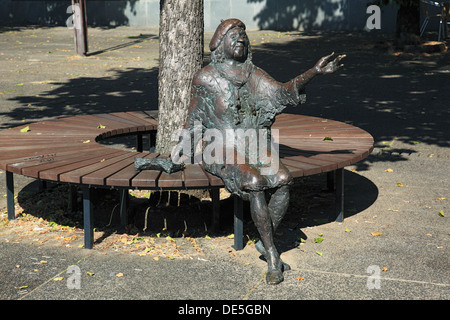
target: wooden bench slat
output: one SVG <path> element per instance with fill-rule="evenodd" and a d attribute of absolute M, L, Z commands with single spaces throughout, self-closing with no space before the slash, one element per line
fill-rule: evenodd
<path fill-rule="evenodd" d="M 142 111 L 146 114 L 157 121 L 158 121 L 158 119 L 159 111 L 157 110 L 144 110 L 146 111 Z"/>
<path fill-rule="evenodd" d="M 18 155 L 21 154 L 25 156 L 35 153 L 48 153 L 44 150 L 50 150 L 50 149 L 49 145 L 29 145 L 25 146 L 9 147 L 2 148 L 2 157 L 0 159 L 9 159 L 13 154 L 15 158 L 16 156 L 14 155 Z M 63 144 L 59 144 L 55 143 L 51 145 L 53 149 L 60 148 L 70 148 L 74 146 L 74 143 L 68 144 L 70 143 Z"/>
<path fill-rule="evenodd" d="M 294 156 L 298 156 L 311 158 L 330 163 L 331 164 L 335 164 L 337 169 L 348 164 L 351 158 L 353 158 L 353 154 L 351 157 L 347 156 L 341 156 L 332 154 L 320 153 L 309 153 L 309 154 L 306 152 L 301 155 L 297 154 L 292 155 Z M 280 152 L 280 156 L 282 159 L 290 156 Z"/>
<path fill-rule="evenodd" d="M 62 120 L 49 121 L 34 123 L 29 125 L 30 131 L 26 133 L 35 133 L 55 135 L 56 134 L 70 135 L 75 134 L 80 134 L 89 135 L 96 134 L 99 130 L 96 125 L 90 125 L 83 121 L 81 121 L 75 125 L 67 120 L 60 119 Z"/>
<path fill-rule="evenodd" d="M 134 165 L 134 158 L 137 157 L 150 158 L 154 158 L 158 156 L 158 154 L 152 153 L 136 153 L 132 159 L 127 159 L 129 162 L 129 164 L 125 166 L 117 172 L 107 178 L 105 184 L 111 186 L 134 187 L 152 187 L 156 186 L 156 180 L 159 176 L 160 172 L 158 171 L 150 170 L 136 171 Z"/>
<path fill-rule="evenodd" d="M 201 168 L 199 164 L 187 164 L 186 166 L 185 164 L 184 175 L 184 183 L 186 187 L 205 187 L 209 186 L 209 180 L 202 168 Z"/>
<path fill-rule="evenodd" d="M 155 125 L 149 123 L 149 122 L 142 119 L 134 116 L 131 114 L 124 112 L 120 112 L 118 113 L 113 113 L 109 114 L 119 118 L 125 120 L 132 122 L 137 129 L 137 131 L 146 131 L 155 129 Z"/>
<path fill-rule="evenodd" d="M 95 127 L 99 126 L 101 125 L 106 127 L 104 129 L 100 128 L 98 129 L 99 135 L 105 134 L 105 133 L 109 132 L 113 135 L 125 134 L 131 131 L 130 130 L 129 128 L 124 128 L 124 126 L 123 122 L 121 122 L 109 119 L 104 118 L 97 115 L 92 115 L 91 118 L 91 122 L 90 126 Z M 59 120 L 63 121 L 73 121 L 77 123 L 83 121 L 83 118 L 79 117 L 74 117 L 79 119 L 72 120 L 71 118 L 63 118 Z"/>
<path fill-rule="evenodd" d="M 22 169 L 28 167 L 42 165 L 46 163 L 53 163 L 54 167 L 62 161 L 70 160 L 78 156 L 83 153 L 78 150 L 70 150 L 62 149 L 66 151 L 58 152 L 41 154 L 37 154 L 32 156 L 26 157 L 22 157 L 19 159 L 12 159 L 5 162 L 6 166 L 6 170 L 13 172 L 13 173 L 22 174 Z M 89 154 L 100 154 L 104 152 L 102 147 L 93 145 L 92 148 L 85 148 L 84 152 L 89 152 Z"/>
<path fill-rule="evenodd" d="M 368 142 L 373 141 L 372 138 L 365 135 L 357 135 L 353 136 L 347 135 L 334 135 L 336 136 L 327 135 L 327 132 L 323 132 L 326 133 L 319 136 L 312 136 L 292 135 L 288 135 L 280 137 L 280 141 L 290 141 L 302 143 L 303 142 L 307 142 L 311 143 L 311 142 L 323 144 L 339 144 L 340 142 L 347 143 L 345 142 L 352 143 L 363 143 L 364 141 Z M 332 140 L 323 140 L 327 137 L 334 139 Z"/>
<path fill-rule="evenodd" d="M 81 183 L 84 176 L 97 171 L 97 172 L 102 169 L 110 167 L 113 167 L 122 160 L 127 159 L 131 157 L 134 159 L 134 155 L 129 153 L 123 153 L 104 161 L 96 162 L 96 163 L 61 174 L 58 181 L 64 182 Z"/>
<path fill-rule="evenodd" d="M 57 142 L 61 144 L 73 143 L 75 141 L 79 141 L 85 138 L 89 139 L 92 135 L 88 135 L 85 133 L 78 132 L 76 133 L 60 134 L 61 135 L 45 133 L 33 134 L 24 134 L 21 136 L 0 136 L 0 147 L 19 146 L 23 143 L 25 145 L 35 144 L 35 146 L 41 144 L 51 144 Z"/>
<path fill-rule="evenodd" d="M 324 160 L 313 157 L 295 156 L 289 156 L 287 157 L 283 157 L 282 160 L 292 160 L 292 161 L 304 163 L 309 164 L 320 167 L 323 173 L 324 172 L 331 171 L 337 169 L 337 164 L 329 161 L 324 161 Z"/>
<path fill-rule="evenodd" d="M 208 172 L 204 169 L 202 165 L 200 165 L 200 166 L 207 177 L 211 186 L 218 187 L 223 187 L 224 185 L 222 179 Z"/>
<path fill-rule="evenodd" d="M 156 182 L 158 179 L 161 173 L 161 171 L 151 170 L 146 170 L 139 172 L 132 180 L 132 185 L 133 187 L 146 188 L 154 188 L 157 186 Z"/>
<path fill-rule="evenodd" d="M 81 181 L 83 184 L 100 185 L 106 185 L 106 179 L 129 165 L 134 162 L 135 155 L 130 156 L 132 157 L 127 157 L 120 161 L 116 162 L 112 165 L 106 166 L 95 171 L 91 173 L 85 175 L 81 177 Z"/>
<path fill-rule="evenodd" d="M 305 176 L 305 175 L 303 170 L 297 167 L 294 167 L 289 164 L 285 164 L 281 158 L 282 163 L 290 172 L 293 177 L 296 178 Z"/>
<path fill-rule="evenodd" d="M 139 126 L 140 125 L 148 125 L 148 122 L 140 118 L 133 115 L 129 112 L 115 112 L 109 114 L 125 120 L 130 121 L 134 123 Z"/>
<path fill-rule="evenodd" d="M 305 129 L 309 128 L 312 130 L 323 129 L 328 130 L 339 129 L 350 128 L 350 126 L 344 123 L 324 122 L 316 121 L 318 122 L 309 123 L 311 122 L 305 122 L 298 124 L 294 122 L 287 124 L 281 124 L 281 126 L 276 126 L 271 128 L 286 130 L 293 129 L 291 130 L 298 129 Z"/>
<path fill-rule="evenodd" d="M 278 126 L 287 127 L 288 127 L 294 124 L 303 125 L 307 123 L 313 124 L 318 123 L 325 123 L 325 120 L 332 122 L 334 120 L 325 119 L 321 118 L 317 117 L 298 115 L 293 115 L 281 114 L 276 117 L 275 121 L 272 126 L 272 128 L 277 128 Z M 283 115 L 283 117 L 279 116 Z"/>
<path fill-rule="evenodd" d="M 157 186 L 161 188 L 182 188 L 184 184 L 183 177 L 184 173 L 183 171 L 179 171 L 171 174 L 167 174 L 166 172 L 161 172 L 157 182 Z"/>
<path fill-rule="evenodd" d="M 313 157 L 320 160 L 329 161 L 332 163 L 336 163 L 337 169 L 351 164 L 352 160 L 356 156 L 352 153 L 338 153 L 326 151 L 308 150 L 296 150 L 292 149 L 288 150 L 284 150 L 283 148 L 280 148 L 280 156 L 288 155 L 295 156 Z"/>
<path fill-rule="evenodd" d="M 142 111 L 133 111 L 131 112 L 126 112 L 126 114 L 127 114 L 143 121 L 144 122 L 146 126 L 150 126 L 155 129 L 156 129 L 158 123 L 156 119 Z"/>
<path fill-rule="evenodd" d="M 317 148 L 320 150 L 340 150 L 338 149 L 344 150 L 353 149 L 358 150 L 367 149 L 371 145 L 370 141 L 363 140 L 358 142 L 359 141 L 331 141 L 333 142 L 327 141 L 308 141 L 301 139 L 295 140 L 297 139 L 280 139 L 280 145 L 283 144 L 291 147 L 300 149 L 305 148 Z"/>
<path fill-rule="evenodd" d="M 139 125 L 134 122 L 118 117 L 111 114 L 99 114 L 95 116 L 97 116 L 101 118 L 117 122 L 122 123 L 123 128 L 125 128 L 130 131 L 127 132 L 138 132 L 137 125 Z"/>
<path fill-rule="evenodd" d="M 102 146 L 94 144 L 90 147 L 85 146 L 80 149 L 70 146 L 47 148 L 21 150 L 12 152 L 8 152 L 7 155 L 4 155 L 4 158 L 0 158 L 0 168 L 5 169 L 7 165 L 14 163 L 21 162 L 26 159 L 41 156 L 45 157 L 52 154 L 57 153 L 68 151 L 75 151 L 79 154 L 83 154 L 89 150 L 96 149 L 103 150 Z"/>
<path fill-rule="evenodd" d="M 100 124 L 99 121 L 103 119 L 98 116 L 100 115 L 96 114 L 87 114 L 83 115 L 79 115 L 67 117 L 64 117 L 56 119 L 56 121 L 62 121 L 75 126 L 75 127 L 80 126 L 86 126 L 95 128 Z"/>
<path fill-rule="evenodd" d="M 161 171 L 153 170 L 142 170 L 132 179 L 131 186 L 133 187 L 148 188 L 152 188 L 156 187 L 156 182 L 161 173 Z M 154 158 L 159 156 L 159 154 L 157 153 L 148 153 L 143 155 L 144 158 Z"/>
<path fill-rule="evenodd" d="M 304 175 L 312 175 L 320 173 L 322 173 L 322 169 L 320 166 L 294 160 L 292 159 L 284 158 L 280 161 L 285 165 L 290 166 L 302 170 Z"/>
<path fill-rule="evenodd" d="M 184 171 L 170 175 L 160 171 L 146 170 L 139 172 L 134 171 L 134 158 L 137 153 L 113 149 L 97 144 L 96 141 L 112 136 L 124 134 L 135 134 L 140 131 L 155 131 L 158 123 L 158 110 L 147 110 L 107 114 L 87 115 L 68 117 L 27 124 L 0 132 L 0 169 L 37 178 L 66 182 L 126 187 L 149 188 L 191 188 L 223 187 L 223 180 L 205 171 L 201 165 L 187 165 Z M 373 137 L 364 130 L 342 122 L 316 117 L 287 114 L 282 114 L 277 117 L 272 128 L 280 130 L 279 150 L 282 163 L 297 177 L 335 170 L 356 162 L 368 156 L 373 149 Z M 159 154 L 142 153 L 143 157 L 155 157 Z M 32 130 L 25 133 L 19 131 L 27 125 Z M 323 137 L 332 137 L 333 141 L 323 141 Z M 90 144 L 84 144 L 85 140 L 90 140 Z"/>
<path fill-rule="evenodd" d="M 59 163 L 57 167 L 43 168 L 38 166 L 27 168 L 30 172 L 34 173 L 34 176 L 38 175 L 38 178 L 46 180 L 59 181 L 59 176 L 64 173 L 73 170 L 75 170 L 84 166 L 87 166 L 100 161 L 108 159 L 122 152 L 118 150 L 115 151 L 113 150 L 109 153 L 103 152 L 98 155 L 89 155 L 85 157 L 75 158 L 71 161 L 66 164 L 59 166 L 62 163 Z"/>
<path fill-rule="evenodd" d="M 317 117 L 301 115 L 296 115 L 284 113 L 280 113 L 282 114 L 277 115 L 275 121 L 281 123 L 281 122 L 296 121 L 300 122 L 305 121 L 313 121 L 317 119 L 323 119 Z M 296 117 L 295 118 L 295 119 L 292 118 Z"/>
<path fill-rule="evenodd" d="M 349 128 L 345 127 L 341 128 L 306 128 L 308 127 L 298 128 L 293 127 L 291 128 L 282 128 L 278 129 L 279 131 L 279 135 L 283 137 L 287 137 L 291 136 L 308 138 L 306 137 L 322 137 L 327 136 L 331 137 L 338 136 L 343 137 L 341 136 L 353 137 L 351 136 L 362 137 L 371 137 L 367 133 L 357 129 L 358 128 Z"/>
<path fill-rule="evenodd" d="M 109 186 L 130 187 L 132 179 L 136 176 L 139 172 L 135 170 L 134 163 L 134 157 L 133 159 L 129 159 L 130 163 L 126 166 L 124 167 L 114 174 L 106 178 L 106 185 Z"/>

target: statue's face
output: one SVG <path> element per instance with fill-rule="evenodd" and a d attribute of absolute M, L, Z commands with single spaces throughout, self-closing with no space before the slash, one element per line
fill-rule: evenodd
<path fill-rule="evenodd" d="M 225 35 L 224 40 L 224 51 L 226 59 L 232 59 L 240 62 L 244 62 L 247 58 L 249 41 L 247 36 L 244 30 L 238 27 L 232 29 Z"/>

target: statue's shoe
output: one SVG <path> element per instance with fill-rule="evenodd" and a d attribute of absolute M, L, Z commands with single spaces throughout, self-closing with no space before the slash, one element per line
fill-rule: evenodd
<path fill-rule="evenodd" d="M 266 275 L 266 280 L 267 284 L 274 285 L 281 283 L 284 279 L 282 270 L 278 269 L 272 269 L 271 271 L 270 267 Z"/>
<path fill-rule="evenodd" d="M 263 244 L 261 240 L 259 240 L 255 245 L 255 247 L 259 253 L 263 255 L 266 259 L 267 261 L 266 255 L 266 251 Z M 286 271 L 291 270 L 291 269 L 290 265 L 281 260 L 282 264 L 282 271 Z"/>

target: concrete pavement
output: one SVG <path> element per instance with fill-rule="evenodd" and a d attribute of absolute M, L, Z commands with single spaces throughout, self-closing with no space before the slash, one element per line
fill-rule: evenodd
<path fill-rule="evenodd" d="M 321 176 L 299 181 L 293 189 L 291 207 L 277 236 L 280 241 L 282 257 L 293 269 L 285 273 L 285 281 L 277 286 L 267 286 L 263 278 L 267 267 L 251 243 L 238 253 L 231 248 L 233 240 L 222 234 L 193 237 L 200 250 L 192 250 L 192 243 L 181 237 L 173 237 L 181 251 L 191 246 L 181 258 L 139 254 L 99 245 L 92 250 L 63 245 L 59 240 L 39 243 L 40 233 L 31 220 L 18 219 L 5 225 L 6 215 L 2 209 L 0 232 L 0 300 L 84 299 L 227 300 L 339 300 L 343 299 L 410 300 L 446 300 L 450 299 L 449 242 L 449 128 L 448 121 L 450 100 L 446 88 L 450 75 L 449 53 L 427 55 L 395 53 L 386 50 L 388 36 L 366 34 L 322 33 L 285 33 L 269 31 L 249 31 L 254 51 L 254 62 L 282 82 L 311 67 L 322 56 L 332 51 L 347 53 L 346 68 L 339 74 L 315 80 L 308 88 L 308 102 L 300 108 L 292 108 L 286 112 L 309 114 L 348 122 L 369 131 L 375 138 L 375 150 L 367 159 L 345 170 L 345 222 L 326 223 L 323 218 L 331 205 L 325 193 L 315 191 L 325 178 Z M 1 129 L 53 117 L 90 113 L 155 109 L 157 76 L 157 30 L 142 28 L 89 29 L 91 55 L 82 59 L 74 55 L 72 33 L 63 27 L 2 29 L 0 33 L 0 104 Z M 33 195 L 37 190 L 34 180 L 15 175 L 17 195 L 27 187 Z M 0 199 L 0 208 L 6 207 L 3 195 Z M 1 196 L 5 193 L 5 185 L 0 183 Z M 319 244 L 316 238 L 324 238 Z"/>

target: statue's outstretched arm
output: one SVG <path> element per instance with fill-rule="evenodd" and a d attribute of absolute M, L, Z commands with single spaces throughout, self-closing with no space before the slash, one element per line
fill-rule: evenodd
<path fill-rule="evenodd" d="M 338 55 L 335 59 L 331 61 L 332 57 L 334 56 L 334 52 L 329 55 L 321 58 L 314 67 L 310 69 L 288 82 L 286 85 L 295 85 L 297 90 L 301 91 L 305 88 L 308 83 L 318 75 L 325 74 L 330 74 L 335 72 L 344 66 L 343 64 L 339 64 L 341 60 L 347 56 L 345 55 Z"/>

